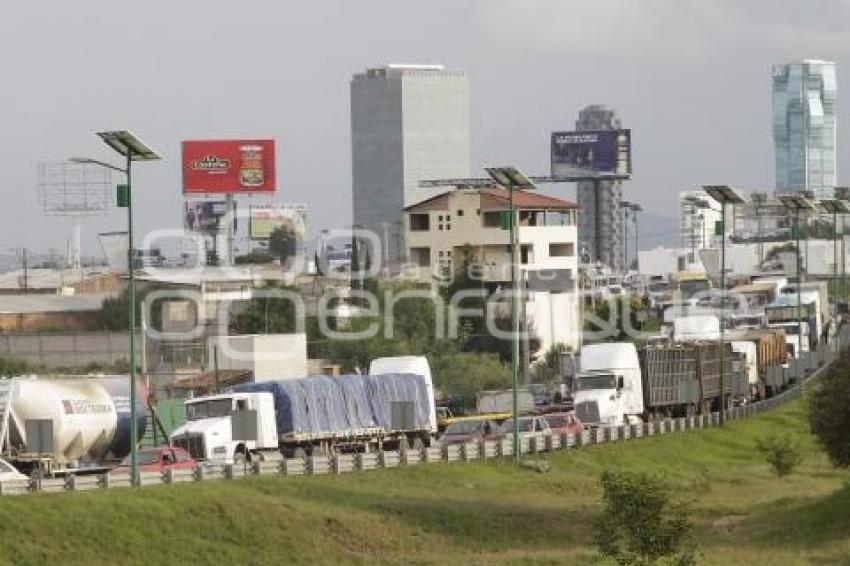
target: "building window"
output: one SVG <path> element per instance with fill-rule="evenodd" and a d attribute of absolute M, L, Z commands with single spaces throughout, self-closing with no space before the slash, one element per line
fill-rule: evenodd
<path fill-rule="evenodd" d="M 502 213 L 499 211 L 485 211 L 482 217 L 482 223 L 483 227 L 488 228 L 497 228 L 501 227 L 501 223 Z"/>
<path fill-rule="evenodd" d="M 461 216 L 463 216 L 464 212 L 462 209 L 458 209 L 456 215 L 460 217 Z"/>
<path fill-rule="evenodd" d="M 438 226 L 438 230 L 442 231 L 443 229 L 443 224 L 439 224 Z"/>
<path fill-rule="evenodd" d="M 443 217 L 444 216 L 440 215 L 438 216 L 438 220 L 442 222 L 443 221 Z"/>
<path fill-rule="evenodd" d="M 426 214 L 417 213 L 419 214 L 410 214 L 409 218 L 410 220 L 410 231 L 426 231 L 430 230 L 430 218 L 429 214 L 425 213 Z"/>
<path fill-rule="evenodd" d="M 530 263 L 534 263 L 533 244 L 522 244 L 520 247 L 520 260 L 521 264 L 526 265 Z"/>
<path fill-rule="evenodd" d="M 573 257 L 575 254 L 575 247 L 573 243 L 549 243 L 549 257 Z"/>
<path fill-rule="evenodd" d="M 410 247 L 410 253 L 411 261 L 416 265 L 420 267 L 430 267 L 431 263 L 430 258 L 430 247 Z"/>
<path fill-rule="evenodd" d="M 451 226 L 450 224 L 446 224 L 446 230 L 451 230 Z"/>

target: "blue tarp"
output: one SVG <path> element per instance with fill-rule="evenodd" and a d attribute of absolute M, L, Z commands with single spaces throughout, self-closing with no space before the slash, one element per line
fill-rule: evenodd
<path fill-rule="evenodd" d="M 278 434 L 343 435 L 361 432 L 372 429 L 381 429 L 388 431 L 392 429 L 392 402 L 407 402 L 413 405 L 413 425 L 411 430 L 429 430 L 430 405 L 425 379 L 421 375 L 409 374 L 384 374 L 379 375 L 346 375 L 338 377 L 318 376 L 267 382 L 239 384 L 232 389 L 236 392 L 271 392 L 274 399 Z"/>

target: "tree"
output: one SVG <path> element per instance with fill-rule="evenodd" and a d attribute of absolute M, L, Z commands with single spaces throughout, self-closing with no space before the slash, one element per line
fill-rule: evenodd
<path fill-rule="evenodd" d="M 283 266 L 290 258 L 295 256 L 297 252 L 297 243 L 298 239 L 294 228 L 288 224 L 284 224 L 274 229 L 270 234 L 268 247 L 272 255 L 280 261 Z"/>
<path fill-rule="evenodd" d="M 469 408 L 475 408 L 477 399 L 476 395 L 479 391 L 491 389 L 507 389 L 511 384 L 510 372 L 496 354 L 456 352 L 433 352 L 429 357 L 435 381 L 435 386 L 445 395 L 462 406 Z"/>
<path fill-rule="evenodd" d="M 595 523 L 594 542 L 602 555 L 613 559 L 620 565 L 651 565 L 663 559 L 666 564 L 691 565 L 696 563 L 693 550 L 686 546 L 692 528 L 684 506 L 671 500 L 669 489 L 659 478 L 642 473 L 605 471 L 599 479 L 603 490 L 603 513 Z"/>
<path fill-rule="evenodd" d="M 297 327 L 296 320 L 296 307 L 293 301 L 285 297 L 256 297 L 251 299 L 244 310 L 233 314 L 231 321 L 231 331 L 237 334 L 273 334 L 278 333 L 285 334 L 295 332 Z M 277 286 L 268 284 L 263 290 L 272 291 L 277 290 L 298 293 L 298 288 L 284 285 Z"/>
<path fill-rule="evenodd" d="M 850 365 L 847 360 L 847 352 L 845 351 L 840 361 L 818 384 L 812 391 L 808 411 L 811 430 L 828 455 L 834 466 L 844 468 L 850 467 L 850 398 Z"/>
<path fill-rule="evenodd" d="M 235 265 L 254 264 L 267 264 L 272 263 L 275 258 L 268 251 L 262 250 L 254 250 L 249 253 L 235 257 Z"/>

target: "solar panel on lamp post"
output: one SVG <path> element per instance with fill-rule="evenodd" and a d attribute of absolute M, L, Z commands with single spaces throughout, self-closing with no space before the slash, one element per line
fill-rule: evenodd
<path fill-rule="evenodd" d="M 833 233 L 833 260 L 832 294 L 833 310 L 832 315 L 834 320 L 838 313 L 838 299 L 837 295 L 838 285 L 837 273 L 838 257 L 838 237 L 837 224 L 838 214 L 844 214 L 850 211 L 850 206 L 846 201 L 835 198 L 828 198 L 826 199 L 821 199 L 819 205 L 828 213 L 832 213 Z M 833 339 L 835 354 L 838 355 L 838 338 L 837 333 Z"/>
<path fill-rule="evenodd" d="M 797 365 L 799 384 L 802 391 L 803 385 L 803 366 L 802 361 L 803 339 L 801 292 L 801 287 L 803 276 L 801 261 L 800 234 L 800 216 L 802 212 L 815 210 L 815 206 L 813 202 L 804 196 L 798 195 L 782 195 L 778 197 L 782 205 L 790 212 L 794 212 L 794 227 L 796 242 L 796 267 L 795 272 L 797 281 L 796 287 L 798 334 Z"/>
<path fill-rule="evenodd" d="M 721 300 L 720 325 L 719 357 L 720 365 L 719 371 L 720 379 L 719 386 L 720 392 L 719 425 L 723 426 L 725 419 L 726 393 L 725 388 L 725 347 L 724 343 L 725 335 L 725 312 L 727 305 L 725 254 L 726 232 L 726 204 L 744 204 L 747 200 L 735 189 L 726 185 L 710 185 L 702 187 L 704 191 L 713 199 L 721 205 L 721 259 L 720 274 Z"/>
<path fill-rule="evenodd" d="M 135 317 L 136 299 L 135 295 L 134 254 L 132 199 L 132 161 L 150 161 L 163 159 L 159 153 L 139 139 L 134 133 L 125 130 L 97 132 L 97 136 L 105 143 L 125 159 L 125 166 L 121 167 L 99 160 L 87 158 L 71 158 L 74 162 L 95 164 L 124 173 L 126 177 L 126 185 L 118 187 L 118 206 L 127 208 L 128 247 L 127 251 L 128 295 L 129 374 L 130 384 L 130 450 L 131 486 L 139 486 L 138 437 L 137 395 L 135 349 Z"/>
<path fill-rule="evenodd" d="M 511 307 L 512 333 L 512 375 L 513 455 L 516 462 L 520 461 L 518 406 L 519 347 L 519 315 L 518 310 L 519 300 L 519 282 L 517 250 L 517 233 L 514 202 L 514 191 L 518 188 L 522 190 L 533 190 L 537 188 L 529 178 L 513 166 L 498 167 L 484 168 L 489 176 L 499 185 L 508 190 L 509 194 L 509 215 L 511 262 L 511 282 L 512 286 Z"/>

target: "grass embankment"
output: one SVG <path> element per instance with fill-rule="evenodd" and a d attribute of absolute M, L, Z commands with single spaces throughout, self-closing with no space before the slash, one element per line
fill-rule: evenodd
<path fill-rule="evenodd" d="M 664 472 L 679 496 L 692 502 L 700 564 L 842 564 L 850 557 L 850 489 L 844 484 L 848 474 L 834 471 L 810 438 L 801 404 L 797 403 L 771 413 L 718 430 L 703 431 L 546 455 L 553 468 L 547 475 L 520 470 L 504 462 L 439 464 L 337 477 L 267 478 L 95 493 L 52 494 L 0 499 L 0 563 L 244 564 L 417 562 L 422 563 L 494 562 L 594 563 L 590 524 L 599 510 L 598 474 L 607 467 Z M 798 438 L 807 452 L 806 460 L 792 476 L 777 480 L 753 448 L 758 437 L 784 430 Z"/>

